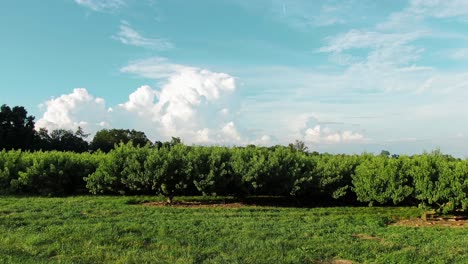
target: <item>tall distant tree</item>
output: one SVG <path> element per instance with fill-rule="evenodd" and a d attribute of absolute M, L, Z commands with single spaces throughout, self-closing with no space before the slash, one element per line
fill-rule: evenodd
<path fill-rule="evenodd" d="M 74 132 L 71 130 L 60 129 L 54 130 L 50 133 L 49 139 L 49 145 L 47 149 L 51 150 L 66 151 L 80 152 L 84 152 L 88 151 L 89 143 L 85 139 L 87 136 L 79 126 L 76 132 Z"/>
<path fill-rule="evenodd" d="M 16 106 L 11 108 L 5 104 L 1 106 L 0 113 L 0 149 L 20 149 L 27 150 L 32 148 L 33 143 L 35 135 L 34 125 L 34 116 L 28 116 L 25 108 L 21 106 Z"/>
<path fill-rule="evenodd" d="M 162 146 L 167 148 L 171 148 L 177 145 L 182 144 L 183 144 L 183 143 L 180 137 L 172 137 L 171 141 L 167 141 L 162 144 Z"/>
<path fill-rule="evenodd" d="M 389 157 L 391 154 L 388 150 L 382 150 L 380 153 L 381 156 Z"/>
<path fill-rule="evenodd" d="M 79 137 L 83 139 L 85 139 L 91 134 L 86 134 L 83 129 L 79 126 L 78 127 L 76 131 L 75 130 L 75 134 L 78 138 Z"/>
<path fill-rule="evenodd" d="M 295 142 L 294 143 L 290 143 L 289 146 L 290 149 L 295 150 L 301 152 L 307 152 L 308 148 L 305 143 L 305 142 L 299 140 L 295 140 Z"/>
<path fill-rule="evenodd" d="M 119 144 L 121 142 L 126 143 L 132 141 L 134 146 L 143 146 L 151 142 L 146 136 L 144 132 L 134 130 L 122 129 L 104 129 L 99 131 L 98 131 L 91 142 L 91 149 L 96 150 L 100 149 L 101 151 L 108 152 L 113 149 L 115 144 Z"/>
<path fill-rule="evenodd" d="M 84 133 L 81 127 L 78 127 L 75 133 L 71 130 L 61 129 L 56 129 L 49 133 L 46 128 L 40 128 L 39 131 L 36 131 L 34 149 L 37 150 L 50 151 L 48 150 L 69 151 L 77 152 L 79 153 L 88 151 L 89 147 L 89 143 L 85 140 L 88 135 Z"/>
<path fill-rule="evenodd" d="M 36 131 L 34 147 L 35 150 L 51 150 L 51 138 L 47 129 L 45 128 L 40 128 L 39 131 Z"/>
<path fill-rule="evenodd" d="M 158 149 L 162 147 L 163 147 L 163 142 L 159 141 L 155 141 L 153 145 Z"/>

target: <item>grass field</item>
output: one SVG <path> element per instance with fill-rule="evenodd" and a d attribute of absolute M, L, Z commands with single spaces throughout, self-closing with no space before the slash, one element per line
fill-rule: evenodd
<path fill-rule="evenodd" d="M 268 207 L 253 206 L 224 208 L 213 207 L 201 208 L 158 207 L 140 205 L 141 201 L 159 199 L 152 197 L 107 197 L 86 196 L 62 198 L 13 197 L 0 197 L 0 262 L 5 263 L 205 263 L 352 263 L 412 263 L 468 263 L 468 228 L 428 227 L 410 227 L 387 225 L 395 220 L 416 217 L 421 213 L 417 208 L 349 207 L 308 208 Z"/>

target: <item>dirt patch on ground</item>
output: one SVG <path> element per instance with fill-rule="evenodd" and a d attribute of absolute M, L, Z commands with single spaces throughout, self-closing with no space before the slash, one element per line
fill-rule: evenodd
<path fill-rule="evenodd" d="M 182 202 L 174 202 L 171 204 L 166 203 L 168 202 L 149 202 L 143 203 L 144 206 L 165 207 L 170 207 L 191 208 L 237 208 L 249 206 L 250 207 L 255 205 L 246 205 L 242 203 L 238 202 L 228 203 L 212 202 L 208 202 L 184 201 Z"/>
<path fill-rule="evenodd" d="M 424 220 L 420 218 L 417 218 L 413 219 L 407 219 L 398 221 L 390 225 L 398 226 L 419 227 L 446 227 L 459 228 L 468 227 L 468 220 L 464 219 L 460 220 L 451 219 L 445 220 L 444 219 L 440 220 Z"/>
<path fill-rule="evenodd" d="M 355 263 L 350 260 L 344 259 L 333 259 L 331 260 L 319 260 L 313 261 L 313 263 L 318 264 L 351 264 Z"/>
<path fill-rule="evenodd" d="M 381 241 L 382 239 L 378 237 L 372 235 L 362 234 L 356 234 L 352 236 L 358 238 L 365 240 L 372 240 Z"/>
<path fill-rule="evenodd" d="M 351 264 L 355 263 L 349 260 L 341 259 L 336 259 L 334 260 L 321 260 L 315 261 L 312 263 L 319 264 Z"/>
<path fill-rule="evenodd" d="M 334 260 L 330 263 L 335 264 L 353 264 L 353 262 L 349 260 L 339 259 L 335 260 Z"/>

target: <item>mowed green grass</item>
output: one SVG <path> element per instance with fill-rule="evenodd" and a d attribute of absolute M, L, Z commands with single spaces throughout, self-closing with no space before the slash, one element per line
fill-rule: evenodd
<path fill-rule="evenodd" d="M 348 260 L 354 263 L 468 263 L 468 228 L 428 227 L 404 227 L 388 225 L 393 219 L 415 217 L 421 213 L 417 208 L 365 207 L 298 208 L 260 207 L 220 208 L 192 208 L 154 207 L 139 205 L 138 201 L 159 199 L 152 197 L 111 197 L 86 196 L 62 198 L 12 197 L 0 197 L 0 263 L 225 263 L 332 263 L 337 260 Z"/>

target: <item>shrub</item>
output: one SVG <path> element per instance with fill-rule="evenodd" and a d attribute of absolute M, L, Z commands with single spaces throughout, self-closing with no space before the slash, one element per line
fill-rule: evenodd
<path fill-rule="evenodd" d="M 260 187 L 258 192 L 264 195 L 270 195 L 279 196 L 290 195 L 296 178 L 302 177 L 301 173 L 302 173 L 300 165 L 297 158 L 304 153 L 300 152 L 297 152 L 285 147 L 280 147 L 272 151 L 266 151 L 265 154 L 266 159 L 263 164 L 259 165 L 265 167 L 263 171 L 257 175 L 256 181 Z"/>
<path fill-rule="evenodd" d="M 414 157 L 411 167 L 411 175 L 413 179 L 415 187 L 415 198 L 420 202 L 420 206 L 425 207 L 431 207 L 440 212 L 446 213 L 451 212 L 457 209 L 467 209 L 468 200 L 467 196 L 468 190 L 468 170 L 467 161 L 453 160 L 437 151 Z"/>
<path fill-rule="evenodd" d="M 367 202 L 371 205 L 375 202 L 382 204 L 386 204 L 390 202 L 394 204 L 398 204 L 406 200 L 413 192 L 413 188 L 411 185 L 411 180 L 408 174 L 409 159 L 406 157 L 402 157 L 395 159 L 380 155 L 363 161 L 356 169 L 356 171 L 352 181 L 353 185 L 353 191 L 356 193 L 358 201 Z"/>
<path fill-rule="evenodd" d="M 316 189 L 320 190 L 321 196 L 325 199 L 338 199 L 346 197 L 350 192 L 352 185 L 352 178 L 355 173 L 356 167 L 364 160 L 369 158 L 365 153 L 363 156 L 333 155 L 325 154 L 320 156 L 317 162 L 316 175 L 317 181 L 317 185 Z"/>
<path fill-rule="evenodd" d="M 204 195 L 236 195 L 240 193 L 241 187 L 241 182 L 239 178 L 234 176 L 231 166 L 231 160 L 232 152 L 229 148 L 223 147 L 195 147 L 190 152 L 190 157 L 192 164 L 192 178 L 194 179 L 194 183 L 198 191 L 199 191 Z"/>
<path fill-rule="evenodd" d="M 25 169 L 26 165 L 24 161 L 23 156 L 24 152 L 18 150 L 14 150 L 10 151 L 2 150 L 0 153 L 0 194 L 12 194 L 17 192 L 19 187 L 18 176 L 19 178 L 19 172 Z"/>
<path fill-rule="evenodd" d="M 317 156 L 309 156 L 304 153 L 297 153 L 296 162 L 296 172 L 293 184 L 291 190 L 290 194 L 298 198 L 303 199 L 311 199 L 315 194 L 319 192 L 318 186 L 316 183 L 317 179 L 316 174 L 317 163 L 318 159 Z"/>
<path fill-rule="evenodd" d="M 147 187 L 144 183 L 145 170 L 143 165 L 150 150 L 149 146 L 141 147 L 142 148 L 133 146 L 132 142 L 128 142 L 127 144 L 121 143 L 112 150 L 106 155 L 104 155 L 96 171 L 85 178 L 86 186 L 90 192 L 94 194 L 101 193 L 114 193 L 123 194 L 141 191 Z"/>
<path fill-rule="evenodd" d="M 184 194 L 188 186 L 188 183 L 194 181 L 190 178 L 192 166 L 188 156 L 188 147 L 182 144 L 177 144 L 169 148 L 165 147 L 158 149 L 152 149 L 144 164 L 144 168 L 147 175 L 145 176 L 151 184 L 151 189 L 156 192 L 156 194 L 164 195 L 168 199 L 168 203 L 172 203 L 173 199 L 176 195 Z"/>
<path fill-rule="evenodd" d="M 238 196 L 255 195 L 259 195 L 262 187 L 261 176 L 266 173 L 266 169 L 265 164 L 267 158 L 266 155 L 266 151 L 259 148 L 253 147 L 248 147 L 244 148 L 232 148 L 232 155 L 230 164 L 232 171 L 234 177 L 240 180 L 240 187 L 237 194 Z"/>

